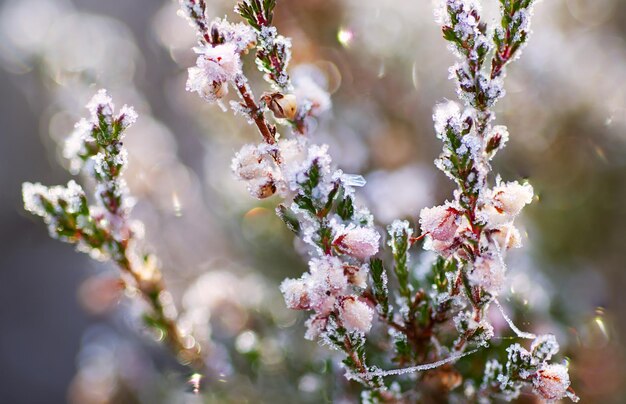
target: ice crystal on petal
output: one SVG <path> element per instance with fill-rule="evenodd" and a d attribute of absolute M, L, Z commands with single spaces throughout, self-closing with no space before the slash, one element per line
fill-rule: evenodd
<path fill-rule="evenodd" d="M 339 229 L 332 244 L 336 246 L 341 250 L 350 255 L 361 260 L 366 260 L 377 253 L 379 249 L 379 245 L 380 235 L 376 230 L 370 227 L 356 227 L 352 225 Z"/>
<path fill-rule="evenodd" d="M 257 36 L 253 28 L 246 24 L 242 23 L 231 23 L 224 19 L 217 18 L 212 22 L 211 27 L 216 30 L 223 39 L 225 43 L 232 44 L 236 47 L 237 52 L 241 53 L 247 51 L 255 46 L 257 41 Z"/>
<path fill-rule="evenodd" d="M 509 182 L 509 183 L 498 185 L 492 191 L 494 201 L 497 209 L 510 216 L 517 216 L 525 205 L 531 203 L 534 195 L 532 186 L 529 184 L 520 184 L 517 182 Z"/>
<path fill-rule="evenodd" d="M 475 260 L 473 270 L 468 276 L 469 280 L 475 285 L 479 286 L 494 296 L 498 294 L 504 284 L 506 268 L 505 268 L 500 260 L 496 258 L 480 257 Z"/>
<path fill-rule="evenodd" d="M 420 213 L 420 226 L 421 224 L 423 234 L 429 234 L 432 239 L 439 241 L 447 241 L 453 238 L 459 226 L 458 221 L 459 213 L 457 209 L 447 204 L 446 205 L 436 206 L 432 208 L 423 208 Z"/>
<path fill-rule="evenodd" d="M 203 46 L 195 49 L 199 55 L 197 59 L 196 66 L 188 69 L 189 75 L 187 82 L 187 91 L 196 92 L 204 99 L 209 102 L 216 102 L 228 93 L 228 82 L 233 81 L 241 72 L 241 60 L 235 44 L 226 43 L 214 46 Z"/>
<path fill-rule="evenodd" d="M 549 402 L 553 402 L 564 398 L 567 394 L 570 383 L 568 371 L 566 367 L 560 364 L 548 364 L 539 369 L 533 380 L 533 385 L 534 391 L 538 393 L 541 397 Z"/>
<path fill-rule="evenodd" d="M 370 308 L 368 304 L 360 300 L 354 296 L 350 296 L 342 300 L 340 307 L 340 317 L 344 326 L 345 326 L 348 331 L 353 331 L 365 333 L 369 332 L 372 324 L 374 311 Z"/>

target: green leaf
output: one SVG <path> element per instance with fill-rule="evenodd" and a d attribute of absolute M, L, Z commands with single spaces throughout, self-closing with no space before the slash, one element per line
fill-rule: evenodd
<path fill-rule="evenodd" d="M 277 214 L 280 218 L 290 230 L 296 234 L 300 233 L 300 224 L 298 220 L 295 216 L 292 211 L 282 204 L 280 204 L 276 209 Z"/>
<path fill-rule="evenodd" d="M 372 258 L 370 261 L 370 271 L 373 282 L 373 292 L 379 306 L 380 314 L 387 318 L 390 318 L 391 313 L 388 296 L 387 279 L 386 271 L 385 271 L 382 260 L 378 258 Z"/>
<path fill-rule="evenodd" d="M 352 198 L 348 196 L 348 197 L 341 199 L 338 204 L 337 209 L 337 213 L 342 219 L 347 221 L 353 218 L 354 213 L 354 209 L 353 202 Z"/>
<path fill-rule="evenodd" d="M 294 198 L 294 202 L 302 209 L 306 211 L 307 211 L 313 215 L 317 214 L 315 207 L 312 201 L 309 197 L 299 194 Z"/>

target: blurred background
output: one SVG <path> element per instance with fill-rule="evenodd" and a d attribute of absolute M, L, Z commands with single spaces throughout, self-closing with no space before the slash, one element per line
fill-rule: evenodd
<path fill-rule="evenodd" d="M 167 282 L 183 312 L 183 322 L 211 348 L 211 376 L 204 396 L 208 402 L 323 402 L 351 397 L 329 350 L 303 339 L 302 316 L 285 308 L 277 286 L 284 277 L 297 277 L 306 268 L 293 247 L 292 237 L 273 213 L 276 200 L 254 201 L 228 171 L 233 152 L 257 136 L 250 126 L 185 92 L 186 68 L 194 64 L 194 32 L 176 13 L 178 2 L 158 0 L 3 0 L 0 7 L 0 403 L 130 403 L 183 402 L 186 396 L 183 372 L 151 337 L 140 332 L 140 309 L 121 296 L 115 282 L 116 269 L 97 263 L 48 237 L 45 226 L 22 210 L 21 183 L 28 180 L 57 185 L 70 180 L 58 147 L 85 111 L 82 106 L 100 87 L 106 87 L 118 103 L 135 105 L 141 117 L 126 139 L 131 161 L 126 177 L 137 204 L 132 216 L 145 222 L 147 241 L 162 261 Z M 493 165 L 505 180 L 529 178 L 539 198 L 524 213 L 525 247 L 511 255 L 507 305 L 523 328 L 555 333 L 571 363 L 573 386 L 585 403 L 625 403 L 626 258 L 626 2 L 620 0 L 546 0 L 537 4 L 529 48 L 508 72 L 507 97 L 497 105 L 498 123 L 508 125 L 512 140 Z M 316 141 L 330 144 L 336 163 L 346 172 L 364 174 L 369 183 L 357 196 L 373 211 L 381 228 L 396 218 L 416 219 L 421 208 L 449 199 L 453 185 L 431 164 L 442 148 L 434 136 L 431 117 L 433 105 L 444 98 L 456 98 L 447 71 L 453 60 L 433 20 L 430 1 L 303 0 L 279 2 L 275 21 L 281 32 L 294 40 L 292 69 L 313 71 L 333 95 L 334 109 L 317 122 Z M 233 1 L 210 1 L 210 15 L 233 17 Z M 494 0 L 484 1 L 486 20 L 497 13 Z M 258 75 L 251 71 L 258 94 L 263 90 Z M 416 266 L 429 258 L 416 250 Z"/>

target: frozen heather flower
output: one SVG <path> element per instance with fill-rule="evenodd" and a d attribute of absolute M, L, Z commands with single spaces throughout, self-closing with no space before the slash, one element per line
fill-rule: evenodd
<path fill-rule="evenodd" d="M 280 119 L 284 119 L 293 120 L 296 116 L 298 106 L 296 96 L 292 94 L 283 94 L 278 92 L 270 94 L 264 96 L 264 99 L 268 107 L 273 113 L 276 118 Z"/>
<path fill-rule="evenodd" d="M 520 184 L 515 181 L 495 186 L 492 192 L 495 208 L 500 212 L 513 217 L 518 215 L 521 211 L 523 207 L 531 202 L 534 194 L 532 186 L 529 184 Z"/>
<path fill-rule="evenodd" d="M 112 120 L 114 105 L 111 98 L 105 89 L 100 89 L 92 98 L 87 105 L 87 107 L 91 114 L 92 119 L 97 122 L 99 116 L 102 116 L 109 125 Z"/>
<path fill-rule="evenodd" d="M 363 289 L 367 287 L 367 283 L 369 271 L 369 267 L 367 263 L 359 267 L 352 266 L 347 264 L 344 268 L 344 273 L 347 275 L 349 283 L 359 288 Z"/>
<path fill-rule="evenodd" d="M 458 210 L 448 204 L 440 206 L 436 206 L 432 208 L 423 208 L 420 213 L 420 220 L 419 220 L 423 234 L 429 234 L 432 239 L 440 241 L 447 241 L 453 238 L 459 226 L 458 222 L 459 212 Z"/>
<path fill-rule="evenodd" d="M 294 92 L 297 98 L 299 105 L 299 110 L 308 111 L 308 115 L 319 116 L 330 109 L 332 105 L 331 97 L 325 89 L 326 85 L 324 75 L 315 67 L 311 65 L 301 65 L 294 69 L 292 76 L 292 80 L 294 87 Z"/>
<path fill-rule="evenodd" d="M 459 105 L 453 101 L 447 100 L 436 105 L 433 116 L 434 124 L 437 135 L 445 134 L 446 128 L 449 125 L 458 130 L 461 124 L 461 111 Z"/>
<path fill-rule="evenodd" d="M 253 28 L 246 24 L 242 23 L 231 23 L 224 19 L 216 18 L 211 25 L 211 29 L 216 30 L 224 41 L 226 43 L 235 45 L 238 52 L 246 52 L 256 46 L 257 40 L 256 34 Z"/>
<path fill-rule="evenodd" d="M 342 262 L 339 258 L 330 256 L 325 256 L 318 258 L 313 258 L 309 263 L 311 278 L 311 289 L 320 291 L 325 295 L 329 292 L 333 295 L 337 295 L 343 292 L 347 286 L 347 280 L 344 273 L 344 267 Z"/>
<path fill-rule="evenodd" d="M 506 249 L 519 248 L 522 246 L 521 235 L 519 231 L 512 223 L 506 223 L 496 228 L 491 235 L 493 239 L 501 249 L 506 250 Z"/>
<path fill-rule="evenodd" d="M 505 268 L 498 258 L 484 257 L 479 257 L 475 260 L 473 270 L 468 276 L 471 283 L 480 287 L 493 295 L 497 295 L 502 288 L 505 278 Z"/>
<path fill-rule="evenodd" d="M 366 260 L 377 253 L 379 249 L 380 234 L 373 228 L 369 227 L 359 227 L 349 226 L 341 229 L 337 232 L 333 241 L 333 245 L 343 252 L 361 260 Z"/>
<path fill-rule="evenodd" d="M 533 379 L 533 383 L 534 391 L 540 395 L 544 399 L 549 402 L 557 401 L 568 395 L 568 390 L 570 383 L 570 381 L 567 368 L 560 364 L 546 364 L 539 369 Z"/>
<path fill-rule="evenodd" d="M 122 129 L 126 129 L 132 125 L 135 124 L 138 118 L 138 114 L 132 106 L 125 105 L 120 109 L 118 119 L 122 128 Z"/>
<path fill-rule="evenodd" d="M 231 163 L 231 168 L 235 176 L 241 180 L 246 181 L 249 192 L 255 197 L 261 199 L 271 196 L 276 192 L 275 176 L 273 164 L 266 158 L 266 152 L 260 149 L 258 146 L 247 144 L 236 154 Z"/>
<path fill-rule="evenodd" d="M 264 199 L 269 197 L 275 194 L 277 189 L 274 181 L 271 176 L 266 177 L 262 177 L 253 179 L 247 182 L 247 189 L 251 195 L 258 199 Z"/>
<path fill-rule="evenodd" d="M 307 328 L 305 335 L 305 339 L 313 341 L 313 340 L 317 339 L 327 326 L 328 321 L 327 317 L 313 316 L 307 320 L 305 324 Z"/>
<path fill-rule="evenodd" d="M 281 283 L 280 290 L 284 297 L 287 307 L 294 310 L 304 310 L 310 308 L 310 302 L 306 282 L 302 279 L 286 279 Z"/>
<path fill-rule="evenodd" d="M 231 169 L 236 177 L 242 180 L 252 180 L 266 175 L 268 170 L 268 164 L 264 161 L 264 157 L 261 153 L 256 145 L 246 144 L 236 154 L 231 163 Z"/>
<path fill-rule="evenodd" d="M 340 307 L 340 318 L 347 331 L 367 333 L 371 327 L 374 313 L 367 303 L 360 300 L 354 296 L 349 296 L 342 300 Z"/>
<path fill-rule="evenodd" d="M 207 46 L 196 48 L 196 51 L 199 55 L 195 67 L 188 68 L 189 76 L 187 83 L 187 91 L 196 92 L 204 99 L 209 102 L 215 102 L 227 94 L 228 90 L 228 82 L 233 81 L 238 74 L 241 73 L 241 60 L 236 45 L 227 43 L 214 46 Z"/>
<path fill-rule="evenodd" d="M 550 334 L 546 334 L 537 336 L 531 345 L 531 349 L 533 359 L 540 361 L 547 361 L 551 359 L 554 355 L 558 353 L 559 349 L 559 345 L 554 335 Z"/>

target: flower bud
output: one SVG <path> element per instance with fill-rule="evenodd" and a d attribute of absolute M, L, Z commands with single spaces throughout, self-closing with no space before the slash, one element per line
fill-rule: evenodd
<path fill-rule="evenodd" d="M 510 182 L 495 187 L 493 190 L 493 198 L 495 207 L 501 212 L 510 216 L 517 216 L 521 211 L 523 207 L 531 202 L 534 194 L 532 186 L 529 184 L 522 185 L 517 182 Z"/>
<path fill-rule="evenodd" d="M 273 94 L 268 94 L 263 97 L 269 109 L 273 112 L 275 117 L 281 119 L 285 119 L 292 120 L 295 118 L 297 111 L 297 100 L 295 95 L 291 94 L 271 93 Z"/>
<path fill-rule="evenodd" d="M 347 227 L 344 231 L 339 233 L 334 239 L 333 244 L 335 246 L 345 253 L 361 260 L 366 260 L 377 253 L 379 249 L 379 242 L 380 236 L 376 230 L 370 227 Z"/>
<path fill-rule="evenodd" d="M 459 213 L 455 208 L 445 205 L 429 208 L 425 208 L 420 211 L 420 223 L 424 234 L 429 233 L 433 240 L 443 241 L 447 241 L 453 238 L 458 228 L 457 220 Z"/>
<path fill-rule="evenodd" d="M 301 279 L 285 279 L 280 286 L 280 290 L 284 297 L 287 307 L 296 310 L 304 310 L 310 308 L 310 301 L 306 283 Z"/>
<path fill-rule="evenodd" d="M 354 331 L 366 333 L 370 330 L 373 318 L 373 310 L 364 302 L 352 296 L 346 298 L 341 302 L 340 311 L 340 316 L 341 320 L 348 331 Z"/>
<path fill-rule="evenodd" d="M 567 368 L 565 366 L 558 364 L 549 364 L 543 366 L 537 373 L 533 381 L 534 390 L 544 399 L 551 402 L 564 398 L 568 393 L 570 382 Z"/>

